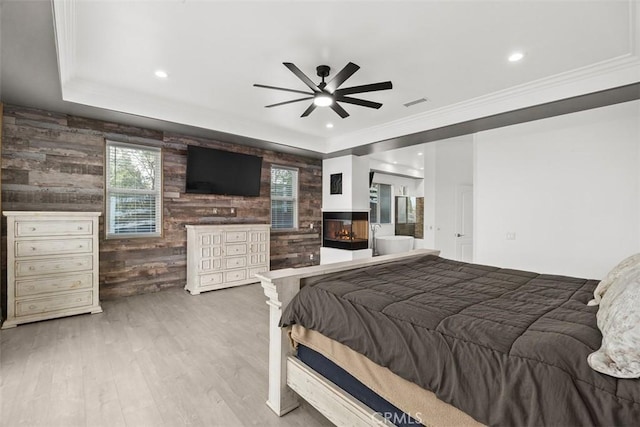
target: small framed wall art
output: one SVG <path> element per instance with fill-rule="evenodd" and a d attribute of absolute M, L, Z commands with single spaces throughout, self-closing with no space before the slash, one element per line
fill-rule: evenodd
<path fill-rule="evenodd" d="M 342 194 L 342 173 L 338 173 L 340 174 L 331 174 L 330 177 L 330 193 L 331 195 L 338 194 Z"/>

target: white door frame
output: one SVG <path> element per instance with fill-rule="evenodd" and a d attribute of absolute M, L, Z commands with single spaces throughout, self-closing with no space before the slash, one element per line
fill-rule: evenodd
<path fill-rule="evenodd" d="M 473 185 L 456 185 L 456 191 L 455 214 L 456 219 L 454 236 L 456 252 L 456 259 L 460 261 L 469 262 L 473 262 L 473 200 Z"/>

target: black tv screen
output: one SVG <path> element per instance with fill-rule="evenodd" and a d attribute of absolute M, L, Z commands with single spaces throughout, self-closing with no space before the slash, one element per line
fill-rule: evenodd
<path fill-rule="evenodd" d="M 188 146 L 186 192 L 191 193 L 228 195 L 249 196 L 259 196 L 262 164 L 262 157 L 195 146 Z"/>

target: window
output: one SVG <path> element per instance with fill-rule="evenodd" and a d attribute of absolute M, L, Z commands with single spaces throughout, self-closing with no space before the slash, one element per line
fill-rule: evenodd
<path fill-rule="evenodd" d="M 271 169 L 271 224 L 273 229 L 292 229 L 297 228 L 298 222 L 297 216 L 298 170 L 294 169 L 274 166 Z"/>
<path fill-rule="evenodd" d="M 382 184 L 374 183 L 370 188 L 370 223 L 373 224 L 377 223 L 382 224 L 387 224 L 391 223 L 391 186 L 387 184 Z"/>
<path fill-rule="evenodd" d="M 162 223 L 162 165 L 160 148 L 143 146 L 107 141 L 106 154 L 106 202 L 105 229 L 107 238 L 124 237 L 161 237 Z"/>

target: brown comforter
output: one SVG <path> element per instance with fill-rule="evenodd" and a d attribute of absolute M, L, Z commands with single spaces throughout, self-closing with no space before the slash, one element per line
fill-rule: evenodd
<path fill-rule="evenodd" d="M 601 336 L 596 324 L 596 307 L 586 306 L 598 281 L 539 274 L 457 262 L 429 255 L 310 279 L 283 313 L 281 325 L 299 324 L 344 344 L 397 374 L 435 393 L 440 399 L 457 407 L 484 424 L 510 426 L 533 426 L 640 425 L 640 379 L 615 379 L 594 371 L 586 363 L 587 355 L 600 347 Z"/>

